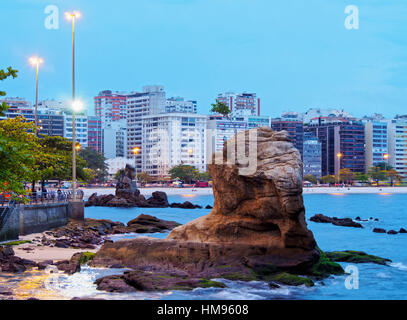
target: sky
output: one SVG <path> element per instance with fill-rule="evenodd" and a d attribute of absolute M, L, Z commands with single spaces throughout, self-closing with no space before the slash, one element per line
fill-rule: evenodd
<path fill-rule="evenodd" d="M 388 117 L 407 113 L 407 1 L 403 0 L 272 0 L 25 0 L 1 0 L 2 25 L 1 32 L 0 68 L 11 66 L 19 70 L 18 78 L 1 81 L 0 86 L 11 97 L 23 97 L 31 101 L 35 99 L 35 71 L 28 62 L 30 56 L 37 55 L 44 59 L 39 76 L 39 99 L 67 100 L 71 94 L 71 24 L 64 17 L 65 11 L 78 10 L 82 15 L 76 24 L 76 93 L 84 102 L 89 114 L 93 114 L 93 98 L 100 90 L 140 91 L 144 85 L 157 84 L 164 86 L 168 96 L 179 96 L 198 101 L 198 112 L 206 114 L 219 93 L 227 91 L 242 92 L 255 92 L 261 98 L 262 114 L 277 117 L 284 111 L 303 112 L 312 107 L 344 109 L 356 116 L 375 113 L 381 113 Z M 359 29 L 346 29 L 344 20 L 349 16 L 344 9 L 349 5 L 356 5 L 359 11 Z M 45 20 L 50 15 L 44 12 L 48 5 L 55 5 L 59 11 L 59 29 L 46 29 Z"/>

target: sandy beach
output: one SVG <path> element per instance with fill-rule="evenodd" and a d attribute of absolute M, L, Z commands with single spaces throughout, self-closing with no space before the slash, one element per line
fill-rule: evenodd
<path fill-rule="evenodd" d="M 353 194 L 379 194 L 383 193 L 396 194 L 402 193 L 401 194 L 407 193 L 407 187 L 303 187 L 303 194 L 330 194 L 334 193 Z M 145 196 L 151 196 L 152 192 L 157 191 L 161 191 L 166 192 L 168 196 L 177 195 L 193 194 L 200 195 L 213 195 L 212 188 L 140 188 L 141 193 Z M 109 194 L 115 194 L 115 188 L 83 188 L 85 200 L 92 194 L 96 192 L 98 195 Z"/>
<path fill-rule="evenodd" d="M 63 260 L 69 260 L 75 253 L 82 252 L 96 252 L 99 248 L 93 249 L 84 249 L 64 248 L 45 246 L 39 246 L 34 242 L 30 243 L 26 243 L 16 246 L 12 246 L 16 256 L 26 259 L 32 260 L 36 262 L 40 262 L 48 260 L 58 261 Z M 56 239 L 48 234 L 42 233 L 37 233 L 18 237 L 20 241 L 27 240 L 41 239 L 45 235 L 50 239 Z"/>

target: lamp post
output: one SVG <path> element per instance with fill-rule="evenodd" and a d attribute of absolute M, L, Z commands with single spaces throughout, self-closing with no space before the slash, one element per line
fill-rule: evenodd
<path fill-rule="evenodd" d="M 37 135 L 38 116 L 37 117 L 38 98 L 38 88 L 39 70 L 39 66 L 42 62 L 43 64 L 43 60 L 37 57 L 31 57 L 29 60 L 31 64 L 35 67 L 36 67 L 36 86 L 35 105 L 35 135 Z"/>
<path fill-rule="evenodd" d="M 337 182 L 339 185 L 339 180 L 340 164 L 340 160 L 343 155 L 343 154 L 339 152 L 338 154 L 337 152 L 338 164 L 338 177 Z"/>
<path fill-rule="evenodd" d="M 389 153 L 388 155 L 387 153 L 383 155 L 383 159 L 386 161 L 384 161 L 385 167 L 385 171 L 387 171 L 388 160 L 389 158 Z"/>
<path fill-rule="evenodd" d="M 135 178 L 137 184 L 137 156 L 140 151 L 140 148 L 138 147 L 134 147 L 132 150 L 135 157 Z"/>
<path fill-rule="evenodd" d="M 72 185 L 73 201 L 76 201 L 76 153 L 75 120 L 75 109 L 77 109 L 81 106 L 79 104 L 75 99 L 75 20 L 80 17 L 80 13 L 76 11 L 71 12 L 66 12 L 65 15 L 68 20 L 72 22 L 72 101 L 73 105 L 72 116 Z"/>

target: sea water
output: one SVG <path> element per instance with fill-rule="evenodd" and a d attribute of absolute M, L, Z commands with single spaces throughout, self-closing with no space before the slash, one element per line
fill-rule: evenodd
<path fill-rule="evenodd" d="M 98 291 L 93 283 L 97 278 L 110 274 L 124 271 L 84 267 L 80 273 L 70 276 L 56 275 L 49 287 L 68 298 L 76 296 L 100 298 L 121 299 L 284 299 L 407 299 L 407 234 L 388 235 L 371 232 L 375 227 L 398 230 L 402 227 L 407 229 L 407 212 L 406 205 L 407 195 L 400 194 L 305 194 L 304 198 L 308 227 L 313 232 L 319 247 L 324 251 L 343 250 L 358 250 L 390 259 L 394 262 L 386 266 L 371 264 L 356 264 L 358 272 L 358 289 L 348 289 L 345 285 L 346 276 L 334 276 L 315 283 L 315 287 L 295 287 L 285 286 L 275 289 L 268 288 L 267 283 L 259 281 L 245 282 L 216 279 L 227 284 L 228 288 L 198 288 L 191 291 L 173 291 L 161 293 L 106 293 Z M 162 219 L 175 221 L 184 224 L 210 212 L 208 209 L 150 208 L 121 208 L 87 207 L 84 212 L 87 218 L 108 219 L 125 223 L 142 213 L 152 215 Z M 369 221 L 360 222 L 364 228 L 351 228 L 311 222 L 308 218 L 317 213 L 322 213 L 328 216 L 359 218 Z M 202 206 L 213 205 L 213 196 L 206 195 L 186 194 L 187 195 L 169 196 L 169 202 L 180 202 L 189 201 Z M 135 234 L 113 236 L 113 240 L 139 237 Z M 169 233 L 147 234 L 159 238 L 164 238 Z M 340 263 L 345 268 L 349 263 Z M 373 221 L 376 217 L 380 221 Z"/>

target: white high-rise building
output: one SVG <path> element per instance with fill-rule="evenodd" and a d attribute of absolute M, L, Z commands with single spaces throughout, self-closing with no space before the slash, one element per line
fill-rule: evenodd
<path fill-rule="evenodd" d="M 127 95 L 127 108 L 128 112 L 127 117 L 127 158 L 134 158 L 133 148 L 137 147 L 141 148 L 142 143 L 142 125 L 141 118 L 148 115 L 161 113 L 165 112 L 166 100 L 164 87 L 155 85 L 156 86 L 147 86 L 143 87 L 143 92 L 139 93 L 134 93 Z M 141 170 L 141 156 L 139 155 L 136 159 L 140 159 L 137 163 L 137 171 Z M 143 153 L 142 148 L 139 153 Z"/>
<path fill-rule="evenodd" d="M 388 144 L 389 156 L 388 163 L 403 176 L 407 176 L 407 116 L 399 116 L 392 120 L 387 120 L 388 126 Z"/>
<path fill-rule="evenodd" d="M 206 171 L 206 148 L 205 141 L 207 116 L 190 113 L 166 113 L 146 116 L 142 116 L 142 144 L 141 148 L 143 151 L 140 157 L 142 161 L 142 166 L 141 170 L 153 176 L 168 176 L 168 171 L 174 166 L 182 164 L 195 166 L 201 172 Z"/>
<path fill-rule="evenodd" d="M 208 161 L 210 161 L 213 153 L 222 150 L 224 146 L 225 141 L 231 139 L 237 132 L 246 130 L 258 127 L 265 126 L 270 127 L 271 119 L 269 116 L 233 116 L 229 118 L 224 117 L 220 115 L 209 115 L 207 121 L 206 145 L 207 155 Z"/>
<path fill-rule="evenodd" d="M 257 98 L 256 93 L 243 93 L 239 94 L 234 92 L 227 92 L 225 93 L 220 93 L 217 98 L 217 100 L 227 105 L 231 111 L 233 115 L 239 116 L 260 115 L 260 98 Z"/>
<path fill-rule="evenodd" d="M 80 115 L 76 114 L 75 117 L 75 138 L 76 142 L 80 143 L 82 149 L 88 147 L 88 116 L 86 115 Z M 72 127 L 73 129 L 72 120 L 72 114 L 64 114 L 64 137 L 70 140 L 72 140 Z"/>
<path fill-rule="evenodd" d="M 125 157 L 127 153 L 127 121 L 128 120 L 124 119 L 119 121 L 115 121 L 103 124 L 103 151 L 105 158 L 109 159 L 114 158 L 121 157 Z"/>
<path fill-rule="evenodd" d="M 365 124 L 365 147 L 366 167 L 367 171 L 371 166 L 376 166 L 380 163 L 386 163 L 390 160 L 385 158 L 389 156 L 388 141 L 388 125 L 387 121 L 381 120 L 364 120 Z"/>
<path fill-rule="evenodd" d="M 197 103 L 196 101 L 188 100 L 183 99 L 185 98 L 179 97 L 171 97 L 173 98 L 168 98 L 166 102 L 166 112 L 169 113 L 177 112 L 186 113 L 197 113 Z"/>

